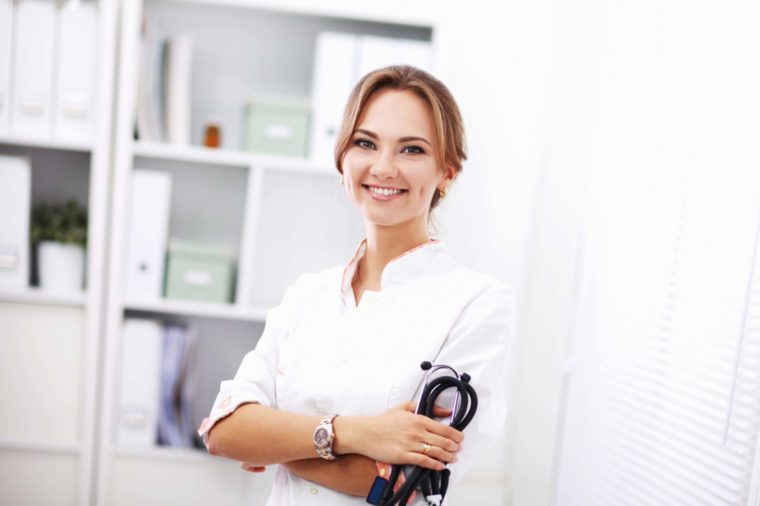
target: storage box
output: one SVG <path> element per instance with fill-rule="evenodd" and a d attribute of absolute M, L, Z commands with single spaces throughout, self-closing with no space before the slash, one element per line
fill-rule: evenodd
<path fill-rule="evenodd" d="M 247 103 L 244 112 L 244 149 L 252 152 L 302 157 L 307 156 L 307 146 L 309 119 L 309 106 L 305 100 L 297 99 L 255 99 Z"/>
<path fill-rule="evenodd" d="M 180 299 L 219 303 L 232 303 L 233 257 L 230 247 L 175 239 L 171 239 L 167 259 L 167 274 L 165 286 L 165 297 L 171 299 Z"/>

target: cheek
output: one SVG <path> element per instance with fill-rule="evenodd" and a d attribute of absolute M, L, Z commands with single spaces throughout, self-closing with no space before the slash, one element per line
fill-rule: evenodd
<path fill-rule="evenodd" d="M 435 167 L 419 167 L 419 170 L 409 172 L 407 179 L 410 185 L 416 188 L 416 194 L 426 198 L 430 197 L 431 198 L 437 186 L 440 182 L 441 176 Z"/>
<path fill-rule="evenodd" d="M 360 156 L 348 152 L 344 157 L 342 166 L 345 177 L 349 182 L 356 183 L 361 180 L 361 178 L 366 171 L 368 166 L 367 162 Z"/>

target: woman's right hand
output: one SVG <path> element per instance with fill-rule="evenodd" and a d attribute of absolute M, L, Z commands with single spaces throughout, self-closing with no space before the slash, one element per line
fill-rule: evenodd
<path fill-rule="evenodd" d="M 406 402 L 380 415 L 364 417 L 337 417 L 335 421 L 336 444 L 335 449 L 337 453 L 359 453 L 375 460 L 392 464 L 408 464 L 436 470 L 445 468 L 444 463 L 456 462 L 456 453 L 459 449 L 464 437 L 462 432 L 425 416 L 414 413 L 415 407 L 412 402 Z M 450 412 L 436 406 L 433 414 L 438 417 L 448 416 Z"/>

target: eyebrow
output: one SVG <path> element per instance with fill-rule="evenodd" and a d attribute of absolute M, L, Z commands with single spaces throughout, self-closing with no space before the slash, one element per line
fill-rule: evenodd
<path fill-rule="evenodd" d="M 432 147 L 432 145 L 429 141 L 422 137 L 416 136 L 407 136 L 399 138 L 399 142 L 420 141 L 425 143 Z M 362 129 L 357 129 L 354 134 L 360 133 L 365 135 L 373 139 L 378 140 L 379 136 L 373 132 L 368 130 Z"/>

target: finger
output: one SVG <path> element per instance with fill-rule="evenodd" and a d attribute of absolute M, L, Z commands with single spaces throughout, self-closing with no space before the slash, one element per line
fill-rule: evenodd
<path fill-rule="evenodd" d="M 426 423 L 425 427 L 429 432 L 451 440 L 459 444 L 463 441 L 464 435 L 462 432 L 442 423 L 426 418 Z"/>
<path fill-rule="evenodd" d="M 414 452 L 410 452 L 407 456 L 407 462 L 411 465 L 416 465 L 425 468 L 439 471 L 444 469 L 446 464 L 429 456 L 425 455 L 421 453 Z"/>
<path fill-rule="evenodd" d="M 266 466 L 258 466 L 250 464 L 243 462 L 242 461 L 240 465 L 243 470 L 256 473 L 263 472 L 266 470 Z"/>
<path fill-rule="evenodd" d="M 442 448 L 432 445 L 426 455 L 435 459 L 442 462 L 451 463 L 456 462 L 457 458 L 456 454 L 445 450 Z"/>
<path fill-rule="evenodd" d="M 452 440 L 432 433 L 428 433 L 425 437 L 425 441 L 434 446 L 442 449 L 448 452 L 454 453 L 458 451 L 460 447 L 459 444 Z"/>
<path fill-rule="evenodd" d="M 449 409 L 442 407 L 438 405 L 434 405 L 433 410 L 433 415 L 437 417 L 445 417 L 451 415 L 452 411 Z"/>

